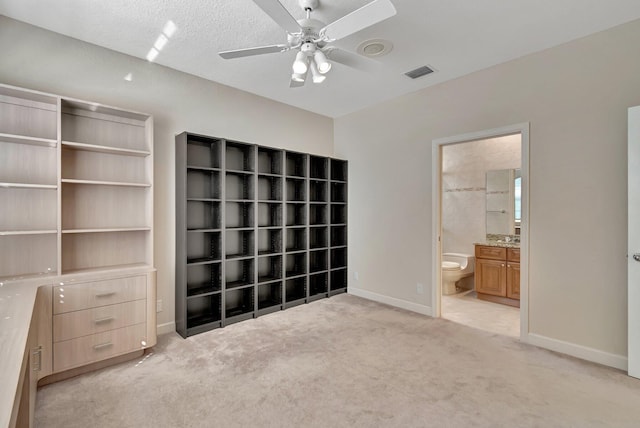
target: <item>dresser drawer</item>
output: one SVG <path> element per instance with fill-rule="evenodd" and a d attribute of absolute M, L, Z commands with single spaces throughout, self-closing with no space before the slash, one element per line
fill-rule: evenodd
<path fill-rule="evenodd" d="M 140 324 L 60 342 L 54 343 L 53 348 L 54 371 L 60 371 L 69 369 L 78 366 L 102 360 L 130 352 L 146 348 L 146 323 Z"/>
<path fill-rule="evenodd" d="M 56 342 L 67 340 L 142 323 L 146 322 L 146 300 L 137 300 L 129 302 L 64 313 L 53 316 L 53 341 Z"/>
<path fill-rule="evenodd" d="M 516 262 L 520 263 L 520 249 L 518 248 L 508 248 L 507 251 L 507 260 L 509 261 Z"/>
<path fill-rule="evenodd" d="M 53 293 L 53 313 L 57 314 L 120 303 L 130 301 L 144 299 L 146 298 L 146 277 L 145 275 L 131 277 L 121 278 L 91 282 L 56 286 Z"/>
<path fill-rule="evenodd" d="M 506 260 L 506 248 L 500 247 L 486 246 L 476 245 L 475 250 L 475 257 L 478 258 L 498 260 Z"/>

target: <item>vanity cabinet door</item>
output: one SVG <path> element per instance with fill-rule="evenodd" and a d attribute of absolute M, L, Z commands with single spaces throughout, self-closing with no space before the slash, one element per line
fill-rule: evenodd
<path fill-rule="evenodd" d="M 520 299 L 520 263 L 508 262 L 507 267 L 507 292 L 506 297 L 514 299 Z"/>
<path fill-rule="evenodd" d="M 506 268 L 506 261 L 476 259 L 476 275 L 475 280 L 476 288 L 476 292 L 492 295 L 505 297 L 507 293 Z"/>

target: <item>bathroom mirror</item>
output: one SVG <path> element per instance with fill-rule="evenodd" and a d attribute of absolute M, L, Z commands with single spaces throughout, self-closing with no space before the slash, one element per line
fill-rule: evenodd
<path fill-rule="evenodd" d="M 486 235 L 519 235 L 521 218 L 521 173 L 520 169 L 505 169 L 503 170 L 492 170 L 486 172 Z"/>

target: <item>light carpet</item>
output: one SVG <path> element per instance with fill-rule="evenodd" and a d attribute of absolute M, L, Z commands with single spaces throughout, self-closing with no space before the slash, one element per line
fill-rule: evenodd
<path fill-rule="evenodd" d="M 36 422 L 39 427 L 459 427 L 638 427 L 640 419 L 640 382 L 621 372 L 520 343 L 512 338 L 488 333 L 440 319 L 435 319 L 347 295 L 341 295 L 205 333 L 185 340 L 176 334 L 162 335 L 152 355 L 140 361 L 129 362 L 43 387 L 38 392 Z"/>

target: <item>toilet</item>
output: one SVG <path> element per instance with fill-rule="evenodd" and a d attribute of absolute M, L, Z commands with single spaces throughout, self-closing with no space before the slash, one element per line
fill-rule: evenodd
<path fill-rule="evenodd" d="M 463 278 L 473 275 L 474 271 L 475 257 L 469 254 L 457 253 L 442 253 L 442 265 L 441 269 L 442 277 L 442 294 L 447 295 L 456 294 L 456 283 Z"/>

